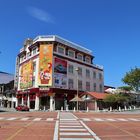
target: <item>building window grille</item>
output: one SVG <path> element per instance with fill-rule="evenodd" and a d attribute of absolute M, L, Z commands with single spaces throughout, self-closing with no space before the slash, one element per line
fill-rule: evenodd
<path fill-rule="evenodd" d="M 100 84 L 99 87 L 100 92 L 102 92 L 102 84 Z"/>
<path fill-rule="evenodd" d="M 78 89 L 81 90 L 82 90 L 82 81 L 80 80 L 78 80 Z"/>
<path fill-rule="evenodd" d="M 36 62 L 33 62 L 33 72 L 37 71 L 36 70 Z"/>
<path fill-rule="evenodd" d="M 90 70 L 86 69 L 86 77 L 89 78 L 90 78 Z"/>
<path fill-rule="evenodd" d="M 102 80 L 102 75 L 103 74 L 99 73 L 99 80 Z"/>
<path fill-rule="evenodd" d="M 93 85 L 93 89 L 96 93 L 96 83 L 94 83 Z"/>
<path fill-rule="evenodd" d="M 37 48 L 33 48 L 32 53 L 32 55 L 35 55 L 37 52 Z"/>
<path fill-rule="evenodd" d="M 69 79 L 68 84 L 69 89 L 73 89 L 73 79 Z"/>
<path fill-rule="evenodd" d="M 74 51 L 70 50 L 68 50 L 68 56 L 74 58 L 75 54 L 74 56 Z"/>
<path fill-rule="evenodd" d="M 64 48 L 59 46 L 58 47 L 58 53 L 63 54 L 64 54 Z"/>
<path fill-rule="evenodd" d="M 32 86 L 35 87 L 35 77 L 32 77 Z"/>
<path fill-rule="evenodd" d="M 74 65 L 69 65 L 68 68 L 69 73 L 73 74 L 74 67 L 72 66 Z"/>
<path fill-rule="evenodd" d="M 90 58 L 89 57 L 85 57 L 85 62 L 90 63 Z"/>
<path fill-rule="evenodd" d="M 78 75 L 81 76 L 82 76 L 82 68 L 80 67 L 78 67 Z"/>
<path fill-rule="evenodd" d="M 93 78 L 96 79 L 96 73 L 97 72 L 93 71 Z"/>
<path fill-rule="evenodd" d="M 77 54 L 77 59 L 79 60 L 83 60 L 83 55 L 81 54 Z"/>
<path fill-rule="evenodd" d="M 89 91 L 90 91 L 90 82 L 86 82 L 86 90 Z"/>

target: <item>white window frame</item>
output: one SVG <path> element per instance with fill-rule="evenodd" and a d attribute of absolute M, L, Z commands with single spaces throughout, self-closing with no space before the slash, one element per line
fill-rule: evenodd
<path fill-rule="evenodd" d="M 57 51 L 59 54 L 63 54 L 64 56 L 65 53 L 65 48 L 61 46 L 57 46 Z M 64 51 L 63 53 L 59 52 L 59 48 L 63 49 Z"/>
<path fill-rule="evenodd" d="M 83 61 L 83 56 L 81 53 L 78 53 L 77 55 L 77 59 L 81 61 Z M 81 56 L 82 58 L 82 59 L 79 59 L 78 56 Z"/>
<path fill-rule="evenodd" d="M 75 58 L 75 51 L 74 51 L 70 49 L 68 51 L 68 56 L 74 58 Z M 71 51 L 72 53 L 73 51 L 73 56 L 71 56 L 69 55 Z"/>

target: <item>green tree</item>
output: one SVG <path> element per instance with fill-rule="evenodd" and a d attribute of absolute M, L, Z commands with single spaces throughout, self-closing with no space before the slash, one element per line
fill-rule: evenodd
<path fill-rule="evenodd" d="M 136 91 L 139 91 L 140 87 L 140 68 L 139 68 L 135 67 L 137 68 L 132 69 L 128 72 L 127 72 L 122 80 L 123 82 L 131 87 Z"/>
<path fill-rule="evenodd" d="M 120 89 L 124 91 L 129 91 L 133 90 L 133 88 L 129 86 L 122 86 L 117 88 Z"/>

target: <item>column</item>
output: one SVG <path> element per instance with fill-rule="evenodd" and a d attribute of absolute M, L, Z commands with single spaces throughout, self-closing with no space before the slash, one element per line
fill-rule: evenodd
<path fill-rule="evenodd" d="M 28 93 L 27 104 L 27 105 L 30 109 L 30 97 Z"/>
<path fill-rule="evenodd" d="M 18 98 L 16 96 L 16 108 L 18 105 Z"/>
<path fill-rule="evenodd" d="M 53 111 L 53 95 L 50 95 L 50 111 Z"/>
<path fill-rule="evenodd" d="M 39 98 L 36 94 L 35 105 L 35 110 L 39 110 Z"/>
<path fill-rule="evenodd" d="M 97 102 L 95 98 L 95 111 L 97 111 Z"/>

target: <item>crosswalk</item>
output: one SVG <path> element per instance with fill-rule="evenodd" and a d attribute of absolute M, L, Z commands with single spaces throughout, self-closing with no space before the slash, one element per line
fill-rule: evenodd
<path fill-rule="evenodd" d="M 128 122 L 126 121 L 139 122 L 140 120 L 140 118 L 79 118 L 77 119 L 85 122 L 91 121 L 98 122 L 107 122 L 105 121 L 112 122 Z M 8 121 L 36 121 L 34 122 L 43 121 L 55 121 L 59 119 L 57 118 L 42 118 L 26 117 L 21 117 L 23 118 L 19 117 L 0 117 L 0 121 L 5 121 L 3 120 Z M 63 122 L 62 123 L 65 121 L 74 122 L 76 118 L 72 119 L 68 118 L 68 119 L 63 118 L 65 119 L 61 119 L 59 120 Z M 76 125 L 76 124 L 77 123 L 73 124 Z M 71 123 L 70 125 L 72 125 Z"/>
<path fill-rule="evenodd" d="M 80 120 L 75 116 L 71 113 L 60 113 L 59 129 L 59 140 L 100 140 L 100 138 L 96 136 L 96 134 L 89 128 L 85 125 L 83 121 Z"/>

